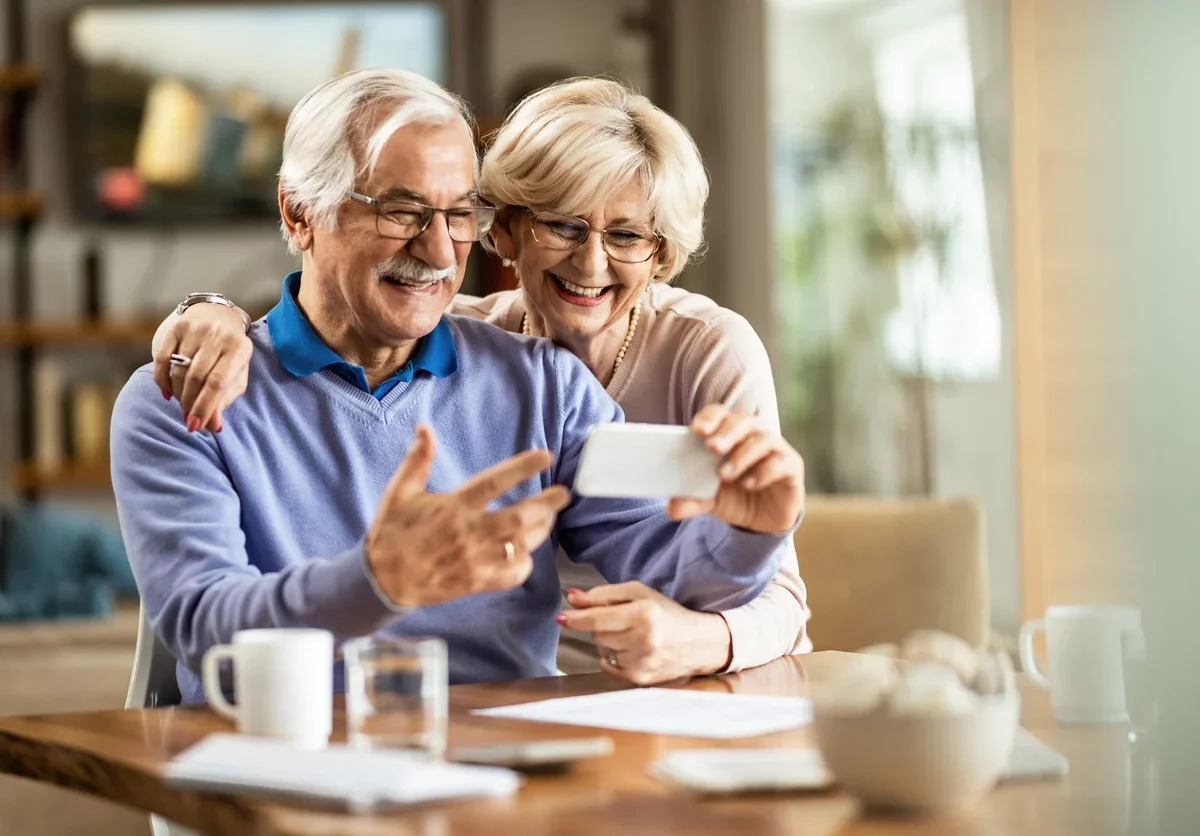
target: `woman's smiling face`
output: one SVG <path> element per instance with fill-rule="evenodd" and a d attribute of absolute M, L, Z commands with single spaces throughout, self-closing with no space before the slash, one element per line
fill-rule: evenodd
<path fill-rule="evenodd" d="M 530 307 L 541 318 L 550 338 L 568 340 L 598 336 L 629 313 L 658 269 L 658 247 L 643 189 L 634 184 L 617 191 L 606 203 L 589 213 L 575 217 L 515 210 L 496 243 L 513 258 Z M 582 243 L 572 249 L 562 249 L 570 239 L 578 239 L 586 230 L 580 219 L 591 229 Z M 638 263 L 628 263 L 613 257 L 612 252 L 625 259 L 642 258 L 650 248 L 655 252 Z"/>

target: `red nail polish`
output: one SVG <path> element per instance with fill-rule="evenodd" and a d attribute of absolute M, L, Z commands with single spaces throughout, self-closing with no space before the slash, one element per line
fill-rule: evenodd
<path fill-rule="evenodd" d="M 567 618 L 564 614 L 560 613 L 555 617 L 555 621 L 561 626 L 565 626 L 567 622 Z"/>
<path fill-rule="evenodd" d="M 170 401 L 172 397 L 172 395 L 170 391 L 164 388 L 160 390 L 165 400 Z"/>
<path fill-rule="evenodd" d="M 199 419 L 194 416 L 190 416 L 187 421 L 187 428 L 189 433 L 193 433 L 200 429 L 201 423 Z"/>
<path fill-rule="evenodd" d="M 584 594 L 582 590 L 576 588 L 572 588 L 568 590 L 568 595 L 573 596 L 580 595 Z"/>

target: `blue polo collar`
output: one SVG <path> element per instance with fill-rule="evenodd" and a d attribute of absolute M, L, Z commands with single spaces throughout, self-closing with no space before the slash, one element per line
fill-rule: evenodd
<path fill-rule="evenodd" d="M 443 379 L 457 371 L 457 354 L 453 335 L 444 317 L 432 331 L 420 340 L 408 362 L 373 390 L 369 386 L 363 368 L 346 362 L 324 343 L 306 319 L 296 302 L 302 273 L 296 270 L 285 277 L 280 301 L 265 317 L 275 351 L 284 369 L 294 376 L 304 377 L 327 368 L 377 398 L 381 398 L 399 383 L 411 381 L 418 370 Z"/>

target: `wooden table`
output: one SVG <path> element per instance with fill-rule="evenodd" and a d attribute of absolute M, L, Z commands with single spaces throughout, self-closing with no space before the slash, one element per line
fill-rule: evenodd
<path fill-rule="evenodd" d="M 159 772 L 167 760 L 212 732 L 231 730 L 230 724 L 203 708 L 175 708 L 0 718 L 0 771 L 90 793 L 220 836 L 247 834 L 437 836 L 570 833 L 582 836 L 649 834 L 802 834 L 806 836 L 896 834 L 983 836 L 1046 834 L 1125 834 L 1130 814 L 1127 748 L 1122 727 L 1100 727 L 1066 730 L 1055 728 L 1045 694 L 1023 683 L 1023 725 L 1064 752 L 1072 761 L 1071 775 L 1064 780 L 1003 785 L 966 812 L 935 818 L 878 818 L 861 815 L 856 801 L 836 791 L 804 794 L 764 794 L 725 799 L 702 799 L 662 784 L 645 773 L 646 764 L 673 748 L 722 746 L 810 747 L 814 741 L 808 728 L 742 741 L 701 740 L 605 731 L 617 744 L 612 757 L 583 762 L 565 774 L 529 778 L 517 795 L 509 799 L 457 802 L 371 816 L 355 816 L 267 801 L 180 791 L 165 786 Z M 475 717 L 471 709 L 627 687 L 603 674 L 455 687 L 451 689 L 450 746 L 598 734 L 592 729 Z M 806 657 L 790 657 L 742 674 L 695 680 L 680 686 L 699 690 L 782 695 L 805 695 L 808 685 L 871 658 L 839 653 L 819 653 Z"/>

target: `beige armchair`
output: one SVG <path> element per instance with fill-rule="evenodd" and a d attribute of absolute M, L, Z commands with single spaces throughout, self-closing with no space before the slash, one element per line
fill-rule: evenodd
<path fill-rule="evenodd" d="M 873 643 L 898 641 L 915 628 L 934 628 L 959 636 L 976 646 L 988 642 L 989 596 L 983 513 L 977 503 L 967 499 L 900 499 L 818 496 L 809 498 L 805 518 L 795 536 L 800 572 L 806 584 L 811 615 L 809 627 L 815 649 L 852 651 Z"/>

